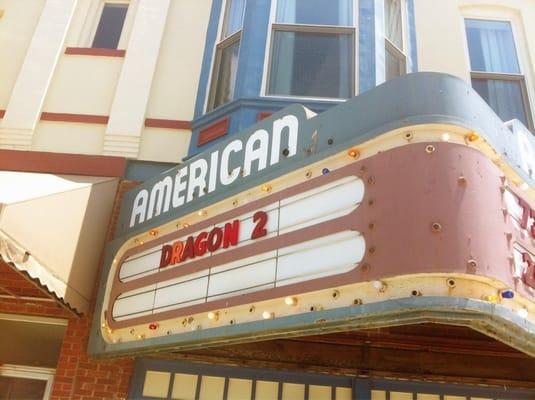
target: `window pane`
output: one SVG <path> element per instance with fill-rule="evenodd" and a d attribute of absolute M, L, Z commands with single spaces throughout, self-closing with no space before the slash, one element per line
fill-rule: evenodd
<path fill-rule="evenodd" d="M 167 396 L 171 375 L 169 372 L 147 371 L 145 377 L 143 388 L 143 396 L 147 396 L 159 398 L 166 398 Z"/>
<path fill-rule="evenodd" d="M 281 23 L 296 24 L 327 25 L 339 25 L 350 26 L 353 24 L 352 20 L 353 10 L 352 6 L 353 0 L 279 0 L 277 4 L 277 22 Z"/>
<path fill-rule="evenodd" d="M 275 31 L 274 36 L 270 75 L 269 92 L 271 94 L 343 98 L 349 98 L 352 92 L 353 54 L 352 36 L 344 34 L 334 34 Z"/>
<path fill-rule="evenodd" d="M 242 28 L 243 20 L 243 14 L 244 10 L 245 0 L 228 0 L 227 2 L 224 20 L 222 34 L 222 39 L 227 37 L 238 31 Z"/>
<path fill-rule="evenodd" d="M 387 39 L 388 39 L 401 50 L 403 50 L 402 26 L 401 0 L 385 0 L 385 31 Z"/>
<path fill-rule="evenodd" d="M 502 21 L 492 21 L 476 20 L 466 19 L 466 30 L 472 71 L 478 71 L 504 73 L 520 73 L 519 66 L 510 23 Z"/>
<path fill-rule="evenodd" d="M 41 380 L 21 378 L 0 376 L 0 398 L 7 400 L 25 399 L 26 400 L 39 400 L 43 399 L 45 392 L 47 381 Z"/>
<path fill-rule="evenodd" d="M 116 49 L 118 45 L 126 15 L 128 8 L 128 4 L 120 4 L 106 3 L 103 8 L 102 14 L 99 23 L 92 46 L 94 48 L 103 48 Z"/>
<path fill-rule="evenodd" d="M 218 50 L 220 52 L 219 71 L 218 76 L 213 78 L 216 79 L 213 109 L 233 99 L 234 93 L 238 61 L 239 45 L 239 41 L 238 41 L 222 49 Z"/>
<path fill-rule="evenodd" d="M 66 326 L 43 323 L 11 320 L 0 320 L 0 343 L 10 343 L 10 346 L 0 345 L 0 364 L 21 364 L 31 366 L 55 368 L 57 365 L 66 328 Z M 18 338 L 14 342 L 13 338 Z"/>
<path fill-rule="evenodd" d="M 385 53 L 385 79 L 388 80 L 396 77 L 405 74 L 405 62 L 404 57 L 402 57 L 398 54 L 391 50 L 390 50 L 387 45 Z"/>
<path fill-rule="evenodd" d="M 522 81 L 515 81 L 472 78 L 472 87 L 480 94 L 503 121 L 507 121 L 515 118 L 519 120 L 526 126 L 528 126 L 524 105 L 522 93 Z"/>

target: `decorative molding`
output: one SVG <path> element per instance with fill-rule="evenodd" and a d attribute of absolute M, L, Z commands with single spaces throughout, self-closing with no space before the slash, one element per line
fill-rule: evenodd
<path fill-rule="evenodd" d="M 179 130 L 177 129 L 191 130 L 191 121 L 179 120 L 160 119 L 152 118 L 146 118 L 144 126 L 146 127 L 159 128 L 172 129 Z"/>
<path fill-rule="evenodd" d="M 105 135 L 104 141 L 104 145 L 102 155 L 123 157 L 130 158 L 137 158 L 139 153 L 140 137 L 138 136 L 112 135 Z"/>
<path fill-rule="evenodd" d="M 105 115 L 78 114 L 74 113 L 66 113 L 42 112 L 40 119 L 42 121 L 67 122 L 77 123 L 98 124 L 106 125 L 109 120 L 109 116 Z M 162 119 L 152 118 L 145 118 L 144 127 L 159 128 L 177 130 L 191 130 L 191 121 L 181 120 Z M 0 110 L 0 120 L 4 115 L 6 110 Z"/>
<path fill-rule="evenodd" d="M 65 50 L 65 55 L 78 55 L 95 56 L 116 57 L 125 58 L 126 50 L 115 49 L 99 48 L 72 47 L 67 47 Z"/>
<path fill-rule="evenodd" d="M 0 149 L 0 170 L 57 174 L 63 174 L 89 176 L 118 177 L 124 176 L 126 168 L 126 159 L 123 157 L 114 157 L 94 155 L 87 155 L 60 153 L 55 153 L 32 151 L 20 151 Z"/>
<path fill-rule="evenodd" d="M 43 121 L 68 122 L 79 123 L 100 124 L 107 125 L 109 118 L 108 116 L 94 115 L 81 114 L 61 113 L 43 112 L 40 119 Z"/>
<path fill-rule="evenodd" d="M 211 125 L 200 131 L 197 143 L 198 148 L 199 147 L 205 144 L 225 135 L 228 131 L 230 120 L 231 119 L 227 117 Z"/>
<path fill-rule="evenodd" d="M 27 129 L 22 129 L 0 128 L 0 147 L 5 148 L 16 150 L 26 150 L 30 148 L 32 144 L 33 130 Z"/>

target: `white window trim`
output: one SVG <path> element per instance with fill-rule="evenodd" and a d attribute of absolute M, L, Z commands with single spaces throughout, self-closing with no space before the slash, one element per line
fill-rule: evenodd
<path fill-rule="evenodd" d="M 25 322 L 45 324 L 63 326 L 68 326 L 68 320 L 57 318 L 45 317 L 25 315 L 12 314 L 4 313 L 0 313 L 0 320 L 8 320 L 12 321 Z"/>
<path fill-rule="evenodd" d="M 242 33 L 244 20 L 248 3 L 248 0 L 245 0 L 242 18 L 242 28 L 223 39 L 222 37 L 224 20 L 227 8 L 227 3 L 232 0 L 223 0 L 219 17 L 216 39 L 212 51 L 212 55 L 207 83 L 205 90 L 205 97 L 203 107 L 204 113 L 215 110 L 215 108 L 209 109 L 212 101 L 212 97 L 216 94 L 211 92 L 214 84 L 212 80 L 214 77 L 214 71 L 218 49 L 223 48 L 225 43 L 230 45 L 237 39 L 240 43 L 238 54 L 238 65 L 240 60 Z"/>
<path fill-rule="evenodd" d="M 358 24 L 359 10 L 359 1 L 353 0 L 353 26 L 310 25 L 308 24 L 282 24 L 276 23 L 276 13 L 278 0 L 272 0 L 271 5 L 268 27 L 268 31 L 264 59 L 264 64 L 260 94 L 261 97 L 277 99 L 285 99 L 296 100 L 300 99 L 312 101 L 322 101 L 335 103 L 347 100 L 346 98 L 340 98 L 291 95 L 282 95 L 268 94 L 268 82 L 270 71 L 270 65 L 272 50 L 272 41 L 274 29 L 273 25 L 294 25 L 300 27 L 307 27 L 320 30 L 326 28 L 333 31 L 337 29 L 348 30 L 352 30 L 354 45 L 354 59 L 353 90 L 351 97 L 358 94 L 359 72 L 359 35 Z"/>
<path fill-rule="evenodd" d="M 105 3 L 128 4 L 128 9 L 123 26 L 120 38 L 117 47 L 118 50 L 125 50 L 127 47 L 135 16 L 139 0 L 99 0 L 91 3 L 91 4 L 87 11 L 85 23 L 81 33 L 79 42 L 81 47 L 91 48 L 93 43 L 96 32 L 101 18 Z"/>
<path fill-rule="evenodd" d="M 40 380 L 46 381 L 45 391 L 44 393 L 43 400 L 47 400 L 51 398 L 52 390 L 53 380 L 56 370 L 52 368 L 48 368 L 25 366 L 21 365 L 7 364 L 2 364 L 0 367 L 0 376 L 10 377 L 17 378 Z"/>
<path fill-rule="evenodd" d="M 472 71 L 471 67 L 470 56 L 466 34 L 466 25 L 465 20 L 468 19 L 487 21 L 508 22 L 510 24 L 516 53 L 517 55 L 520 73 L 518 74 L 503 74 L 504 76 L 511 75 L 517 76 L 523 82 L 524 86 L 522 89 L 525 94 L 525 99 L 526 116 L 528 120 L 528 124 L 527 128 L 531 130 L 535 130 L 535 90 L 533 83 L 532 76 L 533 72 L 529 66 L 527 50 L 527 41 L 522 28 L 522 20 L 520 16 L 520 11 L 510 8 L 500 8 L 499 12 L 483 6 L 467 6 L 461 8 L 461 22 L 462 36 L 464 40 L 465 64 L 465 68 L 468 73 L 469 84 L 471 85 L 472 74 L 488 74 L 490 80 L 493 76 L 501 74 L 481 71 Z"/>

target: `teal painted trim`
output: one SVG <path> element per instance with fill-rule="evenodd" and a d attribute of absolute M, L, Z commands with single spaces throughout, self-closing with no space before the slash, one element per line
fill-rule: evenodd
<path fill-rule="evenodd" d="M 143 182 L 163 173 L 176 166 L 176 163 L 167 163 L 146 161 L 134 160 L 128 160 L 125 175 L 126 180 L 138 181 Z"/>
<path fill-rule="evenodd" d="M 411 297 L 368 304 L 358 305 L 265 320 L 226 326 L 149 339 L 140 342 L 124 343 L 106 345 L 93 331 L 88 352 L 93 356 L 116 355 L 134 352 L 138 354 L 175 349 L 187 350 L 225 344 L 272 339 L 300 334 L 321 334 L 340 330 L 361 329 L 370 329 L 395 325 L 425 323 L 440 323 L 467 326 L 500 340 L 528 354 L 535 355 L 535 325 L 500 304 L 494 304 L 478 300 L 452 297 Z"/>

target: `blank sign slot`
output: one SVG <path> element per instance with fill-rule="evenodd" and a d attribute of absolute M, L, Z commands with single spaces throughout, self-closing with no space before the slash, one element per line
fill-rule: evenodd
<path fill-rule="evenodd" d="M 264 253 L 255 255 L 254 256 L 239 260 L 219 266 L 211 268 L 211 274 L 216 274 L 228 270 L 241 267 L 248 265 L 252 265 L 269 259 L 274 259 L 278 255 L 276 250 Z"/>
<path fill-rule="evenodd" d="M 334 218 L 333 214 L 339 214 L 342 209 L 346 215 L 358 206 L 362 200 L 364 193 L 364 185 L 360 179 L 354 178 L 352 181 L 346 182 L 335 187 L 294 201 L 290 203 L 286 202 L 281 202 L 279 231 L 291 227 L 294 229 L 305 222 L 309 225 L 315 224 L 316 219 L 328 220 Z"/>
<path fill-rule="evenodd" d="M 277 286 L 304 281 L 316 278 L 338 274 L 346 272 L 354 268 L 356 264 L 362 260 L 365 249 L 365 242 L 362 236 L 356 232 L 344 232 L 344 233 L 333 235 L 306 243 L 305 245 L 297 245 L 281 250 L 279 254 L 277 280 Z"/>
<path fill-rule="evenodd" d="M 180 283 L 156 290 L 156 296 L 154 304 L 154 307 L 158 308 L 180 303 L 196 300 L 205 297 L 208 283 L 208 277 L 197 278 L 193 280 Z"/>
<path fill-rule="evenodd" d="M 270 283 L 268 284 L 246 288 L 247 289 L 238 290 L 214 296 L 211 296 L 206 300 L 211 301 L 216 301 L 214 300 L 229 298 L 250 293 L 252 293 L 257 292 L 262 290 L 271 289 L 275 287 L 274 283 Z"/>
<path fill-rule="evenodd" d="M 208 295 L 213 296 L 263 285 L 274 282 L 275 278 L 276 259 L 269 260 L 246 266 L 211 275 L 209 286 Z"/>
<path fill-rule="evenodd" d="M 142 256 L 138 256 L 127 259 L 122 265 L 120 270 L 120 274 L 119 276 L 122 281 L 127 281 L 132 277 L 138 278 L 142 276 L 148 275 L 147 272 L 157 272 L 160 263 L 161 253 L 161 248 L 160 248 L 150 253 Z"/>
<path fill-rule="evenodd" d="M 154 302 L 155 292 L 154 290 L 143 293 L 137 294 L 119 299 L 114 303 L 112 316 L 116 319 L 119 317 L 128 316 L 152 310 Z M 127 292 L 124 296 L 128 296 Z"/>

